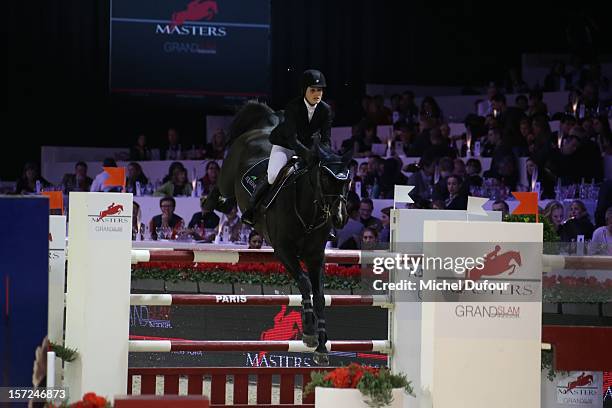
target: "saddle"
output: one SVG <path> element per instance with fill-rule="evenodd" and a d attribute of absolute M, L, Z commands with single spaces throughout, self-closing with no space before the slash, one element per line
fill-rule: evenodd
<path fill-rule="evenodd" d="M 302 175 L 306 173 L 307 169 L 305 163 L 294 156 L 280 171 L 274 183 L 269 190 L 265 197 L 262 198 L 260 206 L 266 209 L 273 203 L 277 195 L 282 189 L 291 185 Z M 267 177 L 268 158 L 265 158 L 249 168 L 244 174 L 241 179 L 241 183 L 244 189 L 252 196 L 259 181 L 262 177 Z"/>

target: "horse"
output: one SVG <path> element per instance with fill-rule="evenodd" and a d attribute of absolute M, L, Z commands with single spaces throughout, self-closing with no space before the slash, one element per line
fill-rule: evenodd
<path fill-rule="evenodd" d="M 302 340 L 307 346 L 315 348 L 313 359 L 317 365 L 329 365 L 329 358 L 326 346 L 327 338 L 324 309 L 325 303 L 323 290 L 325 246 L 332 227 L 342 228 L 348 220 L 346 197 L 348 193 L 349 175 L 348 166 L 352 155 L 350 151 L 342 155 L 337 155 L 319 144 L 316 138 L 312 149 L 314 160 L 307 164 L 300 161 L 291 161 L 277 178 L 277 183 L 284 183 L 280 190 L 271 189 L 275 197 L 272 201 L 264 200 L 265 204 L 255 211 L 254 227 L 273 247 L 275 257 L 285 266 L 296 282 L 302 296 Z M 211 191 L 204 204 L 205 208 L 228 212 L 236 202 L 241 211 L 245 211 L 249 204 L 250 194 L 244 184 L 245 174 L 259 165 L 263 172 L 259 177 L 265 177 L 266 162 L 272 146 L 269 141 L 270 132 L 282 121 L 282 113 L 276 113 L 265 104 L 250 101 L 236 115 L 229 129 L 229 150 L 221 170 L 216 188 Z M 293 168 L 293 175 L 284 181 L 282 175 L 287 168 Z M 306 266 L 307 274 L 302 268 L 302 263 Z"/>
<path fill-rule="evenodd" d="M 587 375 L 586 376 L 584 372 L 578 376 L 577 379 L 568 383 L 566 392 L 568 392 L 575 388 L 583 386 L 590 385 L 593 381 L 593 376 L 591 375 Z"/>
<path fill-rule="evenodd" d="M 115 203 L 110 204 L 106 210 L 104 210 L 100 211 L 99 216 L 97 221 L 99 221 L 106 217 L 111 215 L 120 214 L 123 210 L 123 206 L 120 204 L 115 205 Z"/>
<path fill-rule="evenodd" d="M 510 271 L 509 275 L 513 274 L 517 266 L 521 267 L 522 263 L 520 252 L 516 251 L 508 251 L 495 256 L 493 256 L 493 253 L 486 255 L 484 266 L 480 269 L 476 268 L 471 269 L 468 274 L 469 278 L 473 280 L 477 280 L 484 276 L 495 276 L 500 275 L 508 271 Z"/>

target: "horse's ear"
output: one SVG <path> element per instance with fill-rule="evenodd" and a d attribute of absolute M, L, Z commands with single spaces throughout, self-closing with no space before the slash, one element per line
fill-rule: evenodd
<path fill-rule="evenodd" d="M 353 157 L 353 149 L 349 148 L 342 156 L 342 162 L 346 165 L 348 165 L 352 159 Z"/>

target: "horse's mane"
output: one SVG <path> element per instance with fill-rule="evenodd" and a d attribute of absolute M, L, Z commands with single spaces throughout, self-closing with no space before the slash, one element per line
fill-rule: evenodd
<path fill-rule="evenodd" d="M 271 108 L 264 103 L 255 100 L 251 100 L 246 102 L 244 106 L 237 112 L 230 126 L 229 131 L 228 145 L 230 145 L 240 136 L 250 130 L 276 126 L 279 122 L 279 118 Z"/>

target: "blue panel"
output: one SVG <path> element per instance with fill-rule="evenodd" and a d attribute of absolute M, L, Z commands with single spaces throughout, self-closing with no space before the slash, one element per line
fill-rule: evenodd
<path fill-rule="evenodd" d="M 49 206 L 47 197 L 14 197 L 0 196 L 0 370 L 0 386 L 32 386 L 32 374 L 36 348 L 47 334 L 48 300 L 48 262 Z"/>

